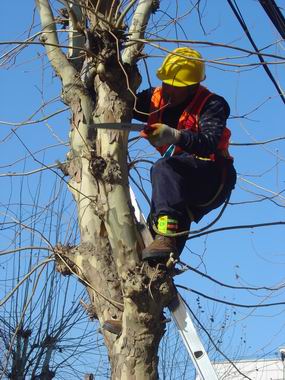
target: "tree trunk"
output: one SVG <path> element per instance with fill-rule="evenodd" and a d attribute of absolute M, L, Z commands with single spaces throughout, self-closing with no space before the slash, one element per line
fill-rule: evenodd
<path fill-rule="evenodd" d="M 89 314 L 92 318 L 97 318 L 101 324 L 107 319 L 123 319 L 123 329 L 119 337 L 102 330 L 109 354 L 113 379 L 145 379 L 152 380 L 157 379 L 158 347 L 164 332 L 163 309 L 170 301 L 174 292 L 172 281 L 165 271 L 159 267 L 154 268 L 140 261 L 141 247 L 138 242 L 139 232 L 137 231 L 129 194 L 127 156 L 128 132 L 93 128 L 93 123 L 109 123 L 128 122 L 132 119 L 133 95 L 139 83 L 139 75 L 131 54 L 125 54 L 126 64 L 118 59 L 118 39 L 114 37 L 114 32 L 101 30 L 102 34 L 96 57 L 86 57 L 81 73 L 70 63 L 59 47 L 53 16 L 48 0 L 36 0 L 42 23 L 43 30 L 42 41 L 46 46 L 48 57 L 56 72 L 62 81 L 64 102 L 69 105 L 72 115 L 70 137 L 70 150 L 66 169 L 70 177 L 69 187 L 77 204 L 81 243 L 76 247 L 64 247 L 59 244 L 55 249 L 59 271 L 64 274 L 75 274 L 86 287 L 90 297 Z M 139 18 L 135 15 L 143 24 L 134 23 L 143 29 L 150 12 L 151 1 L 141 0 L 138 6 L 140 14 L 146 8 L 145 17 Z M 131 46 L 132 51 L 138 52 L 140 47 Z M 100 10 L 105 12 L 107 8 L 102 6 Z M 110 4 L 118 4 L 111 0 Z M 86 76 L 87 68 L 90 75 Z"/>

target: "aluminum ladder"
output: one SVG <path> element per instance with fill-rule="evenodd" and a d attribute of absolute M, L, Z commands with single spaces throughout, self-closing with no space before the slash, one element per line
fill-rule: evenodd
<path fill-rule="evenodd" d="M 201 380 L 219 380 L 214 370 L 213 366 L 203 345 L 198 335 L 191 318 L 191 314 L 179 293 L 177 290 L 177 297 L 172 304 L 168 307 L 185 346 Z M 150 232 L 145 218 L 138 204 L 134 193 L 130 187 L 130 194 L 136 220 L 140 227 L 140 231 L 144 246 L 148 245 L 154 240 Z"/>

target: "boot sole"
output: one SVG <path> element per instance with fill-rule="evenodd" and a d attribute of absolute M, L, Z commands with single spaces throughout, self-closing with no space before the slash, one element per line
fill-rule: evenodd
<path fill-rule="evenodd" d="M 113 324 L 106 322 L 104 322 L 103 326 L 102 324 L 102 329 L 103 329 L 111 333 L 116 335 L 120 335 L 122 330 L 122 327 L 120 326 L 114 326 Z"/>
<path fill-rule="evenodd" d="M 171 254 L 172 253 L 173 253 L 176 258 L 177 254 L 175 252 L 154 252 L 148 251 L 150 252 L 144 252 L 143 250 L 142 255 L 142 260 L 145 261 L 151 261 L 149 260 L 158 261 L 162 261 L 160 260 L 166 261 L 168 260 Z"/>

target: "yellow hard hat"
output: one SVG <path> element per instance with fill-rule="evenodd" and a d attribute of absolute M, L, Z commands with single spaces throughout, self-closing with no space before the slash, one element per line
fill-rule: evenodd
<path fill-rule="evenodd" d="M 178 87 L 183 87 L 198 83 L 205 79 L 205 67 L 201 54 L 197 51 L 193 49 L 186 47 L 181 47 L 172 51 L 164 60 L 161 67 L 157 71 L 157 77 L 163 82 L 170 85 Z"/>

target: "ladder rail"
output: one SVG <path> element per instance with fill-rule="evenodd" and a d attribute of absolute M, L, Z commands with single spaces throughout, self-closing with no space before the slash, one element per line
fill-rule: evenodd
<path fill-rule="evenodd" d="M 196 369 L 199 375 L 201 380 L 219 380 L 215 372 L 211 362 L 205 349 L 201 341 L 194 325 L 192 321 L 191 316 L 187 307 L 179 293 L 177 295 L 177 299 L 176 304 L 168 306 L 171 313 L 180 335 Z"/>
<path fill-rule="evenodd" d="M 188 308 L 184 302 L 177 289 L 177 299 L 168 307 L 184 344 L 195 367 L 199 375 L 201 380 L 218 380 L 217 375 L 199 336 L 192 321 L 192 319 Z M 153 238 L 150 232 L 145 218 L 138 204 L 133 190 L 130 188 L 131 203 L 134 209 L 134 214 L 136 219 L 140 226 L 140 231 L 141 237 L 145 246 L 150 244 L 153 240 Z"/>

